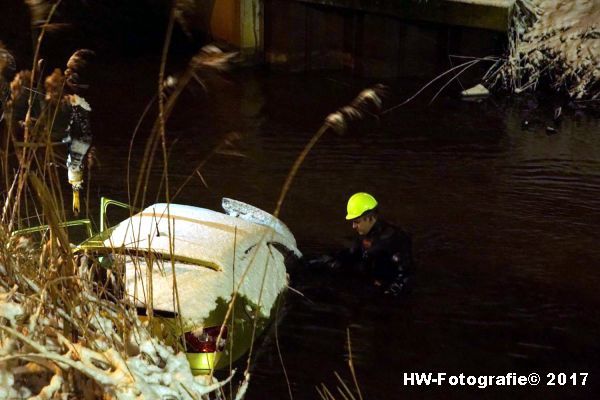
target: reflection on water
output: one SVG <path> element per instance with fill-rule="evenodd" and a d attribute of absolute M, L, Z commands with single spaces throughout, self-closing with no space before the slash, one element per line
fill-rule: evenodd
<path fill-rule="evenodd" d="M 346 328 L 350 328 L 355 366 L 363 392 L 369 398 L 418 398 L 451 393 L 455 397 L 525 397 L 543 393 L 549 398 L 562 398 L 568 394 L 587 398 L 600 389 L 598 296 L 600 248 L 597 243 L 600 218 L 600 121 L 589 114 L 564 109 L 558 134 L 547 135 L 545 127 L 552 122 L 554 104 L 548 99 L 538 103 L 494 98 L 482 103 L 467 103 L 443 97 L 431 106 L 415 102 L 345 137 L 326 135 L 303 164 L 282 211 L 282 218 L 295 234 L 304 253 L 316 254 L 342 247 L 352 231 L 344 219 L 345 201 L 351 193 L 364 190 L 376 195 L 386 216 L 413 232 L 418 269 L 417 289 L 410 298 L 398 301 L 373 296 L 360 281 L 324 273 L 303 273 L 292 283 L 305 297 L 291 294 L 277 336 L 295 398 L 318 398 L 314 386 L 322 382 L 335 387 L 334 370 L 350 379 L 346 363 Z M 209 188 L 195 178 L 176 201 L 216 209 L 222 196 L 236 198 L 271 211 L 291 164 L 327 114 L 350 101 L 363 86 L 323 76 L 287 76 L 245 72 L 231 76 L 232 81 L 210 80 L 207 93 L 199 89 L 185 94 L 169 127 L 171 181 L 176 188 L 224 135 L 234 130 L 245 135 L 241 145 L 246 158 L 217 156 L 201 172 Z M 92 186 L 98 193 L 125 200 L 124 175 L 128 137 L 155 81 L 151 72 L 137 99 L 129 99 L 124 111 L 103 103 L 96 106 L 96 140 L 100 162 Z M 494 374 L 541 372 L 590 372 L 587 388 L 527 389 L 496 390 L 403 387 L 403 372 Z M 249 399 L 288 398 L 288 391 L 273 338 L 269 337 L 256 358 Z M 112 82 L 103 95 L 111 98 L 126 97 L 122 82 Z M 143 150 L 140 140 L 132 162 L 138 164 Z M 417 86 L 408 82 L 398 89 L 407 94 Z M 526 131 L 521 126 L 525 118 L 534 121 Z M 155 180 L 162 171 L 157 165 Z"/>

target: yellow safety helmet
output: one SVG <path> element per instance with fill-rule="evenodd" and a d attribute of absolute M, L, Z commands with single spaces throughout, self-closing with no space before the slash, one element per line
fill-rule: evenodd
<path fill-rule="evenodd" d="M 378 204 L 375 198 L 371 195 L 367 193 L 363 192 L 353 194 L 348 201 L 347 206 L 347 213 L 346 220 L 351 220 L 360 217 L 364 212 L 372 210 L 376 208 Z"/>

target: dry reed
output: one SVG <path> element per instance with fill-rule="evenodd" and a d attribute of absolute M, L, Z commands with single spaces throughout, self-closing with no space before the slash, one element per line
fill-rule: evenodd
<path fill-rule="evenodd" d="M 565 92 L 568 96 L 578 99 L 598 99 L 600 95 L 600 32 L 598 24 L 600 17 L 600 2 L 596 0 L 577 1 L 555 0 L 517 0 L 513 6 L 509 30 L 509 53 L 505 62 L 490 69 L 484 80 L 488 86 L 503 87 L 517 93 L 533 89 L 544 83 L 555 90 Z"/>
<path fill-rule="evenodd" d="M 60 224 L 67 219 L 62 211 L 62 191 L 57 169 L 49 166 L 56 165 L 51 139 L 55 118 L 64 106 L 85 101 L 73 94 L 89 86 L 82 74 L 92 52 L 79 50 L 69 60 L 64 74 L 58 69 L 42 80 L 42 67 L 38 61 L 44 35 L 54 12 L 61 2 L 28 1 L 33 13 L 33 25 L 41 27 L 36 47 L 32 70 L 15 73 L 14 59 L 4 48 L 0 53 L 0 92 L 2 103 L 2 159 L 4 186 L 2 216 L 0 227 L 0 383 L 0 397 L 24 397 L 51 398 L 69 395 L 78 398 L 149 398 L 206 399 L 226 383 L 193 376 L 183 353 L 175 354 L 173 350 L 151 336 L 137 317 L 133 307 L 114 298 L 89 272 L 87 255 L 74 257 L 67 233 Z M 11 235 L 13 230 L 32 214 L 49 228 L 39 247 L 31 237 Z M 177 98 L 172 96 L 167 101 L 156 126 L 164 141 L 164 123 Z M 191 64 L 196 67 L 204 62 L 201 56 L 194 58 Z M 24 206 L 22 199 L 31 199 L 34 210 Z M 179 92 L 188 82 L 180 82 Z M 191 69 L 188 81 L 195 73 Z"/>
<path fill-rule="evenodd" d="M 57 164 L 51 140 L 54 121 L 65 105 L 78 100 L 68 96 L 89 86 L 82 74 L 92 52 L 79 50 L 69 59 L 65 73 L 57 69 L 44 79 L 38 60 L 45 31 L 60 2 L 33 1 L 27 1 L 34 13 L 33 24 L 40 27 L 32 70 L 18 72 L 10 85 L 10 101 L 1 103 L 7 116 L 3 124 L 3 164 L 5 182 L 4 203 L 0 231 L 0 381 L 8 383 L 0 388 L 0 396 L 49 398 L 69 393 L 80 398 L 157 398 L 206 399 L 211 395 L 224 397 L 221 388 L 229 379 L 218 383 L 210 377 L 193 377 L 183 353 L 178 353 L 151 336 L 131 305 L 115 299 L 107 287 L 98 282 L 88 268 L 90 257 L 80 254 L 74 258 L 67 233 L 60 225 L 67 218 L 62 210 L 63 198 L 58 171 L 47 166 Z M 191 60 L 185 72 L 176 80 L 165 77 L 165 69 L 172 28 L 182 2 L 176 2 L 171 15 L 163 52 L 158 82 L 158 114 L 145 147 L 143 160 L 130 204 L 139 207 L 145 204 L 151 168 L 160 144 L 162 156 L 163 175 L 161 180 L 168 202 L 174 199 L 214 154 L 240 155 L 232 144 L 240 135 L 231 134 L 200 163 L 172 196 L 169 181 L 166 123 L 180 95 L 191 81 L 201 81 L 197 73 L 204 69 L 223 70 L 235 54 L 219 52 L 215 47 L 207 47 Z M 349 105 L 328 116 L 324 124 L 297 159 L 287 177 L 278 200 L 275 215 L 279 214 L 285 198 L 304 159 L 323 134 L 330 129 L 342 135 L 352 122 L 380 112 L 383 87 L 378 86 L 364 91 Z M 32 210 L 23 209 L 22 200 L 31 197 L 36 217 L 50 227 L 40 247 L 27 237 L 10 234 Z M 7 77 L 14 74 L 14 60 L 0 51 L 1 95 L 8 100 Z M 251 349 L 241 386 L 236 393 L 236 400 L 243 397 L 250 378 Z M 240 282 L 222 324 L 231 316 Z M 266 264 L 263 273 L 263 286 L 268 273 Z M 352 392 L 345 386 L 344 393 Z M 14 165 L 14 174 L 8 171 Z M 174 294 L 178 290 L 174 281 Z"/>

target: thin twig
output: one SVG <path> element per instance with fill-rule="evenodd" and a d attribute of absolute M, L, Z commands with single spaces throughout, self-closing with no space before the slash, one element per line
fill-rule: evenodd
<path fill-rule="evenodd" d="M 297 158 L 292 167 L 288 175 L 280 193 L 275 210 L 272 214 L 276 217 L 278 217 L 284 200 L 298 171 L 304 160 L 308 154 L 314 146 L 325 133 L 329 129 L 329 125 L 327 123 L 322 125 L 320 129 L 314 135 Z"/>
<path fill-rule="evenodd" d="M 356 375 L 353 362 L 352 348 L 351 344 L 350 331 L 348 327 L 347 329 L 347 336 L 348 350 L 349 356 L 348 363 L 355 386 L 355 388 L 358 394 L 359 398 L 359 400 L 363 400 L 363 399 Z"/>
<path fill-rule="evenodd" d="M 285 365 L 282 354 L 279 340 L 278 329 L 278 318 L 280 310 L 280 299 L 278 299 L 276 311 L 275 335 L 275 340 L 278 357 L 280 362 L 286 383 L 290 400 L 293 400 L 293 395 L 289 378 Z"/>
<path fill-rule="evenodd" d="M 467 65 L 457 73 L 441 87 L 431 100 L 430 99 L 429 105 L 431 105 L 437 97 L 453 80 L 458 78 L 463 72 L 475 65 L 479 62 L 479 60 L 475 60 L 471 62 L 471 63 Z"/>
<path fill-rule="evenodd" d="M 497 59 L 493 57 L 486 57 L 479 59 L 470 61 L 463 63 L 451 68 L 433 79 L 415 93 L 415 94 L 404 101 L 381 112 L 382 115 L 386 114 L 398 108 L 407 104 L 415 98 L 433 83 L 457 69 L 461 68 L 474 62 L 475 61 L 494 61 Z"/>

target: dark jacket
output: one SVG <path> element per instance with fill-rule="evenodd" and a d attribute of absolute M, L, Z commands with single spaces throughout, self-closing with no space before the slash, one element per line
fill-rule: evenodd
<path fill-rule="evenodd" d="M 375 284 L 380 284 L 383 291 L 387 293 L 396 295 L 407 290 L 409 280 L 414 272 L 414 264 L 412 254 L 412 244 L 411 237 L 400 228 L 379 218 L 367 234 L 357 236 L 350 248 L 343 252 L 338 259 L 343 267 L 352 269 L 364 275 L 369 280 Z"/>

